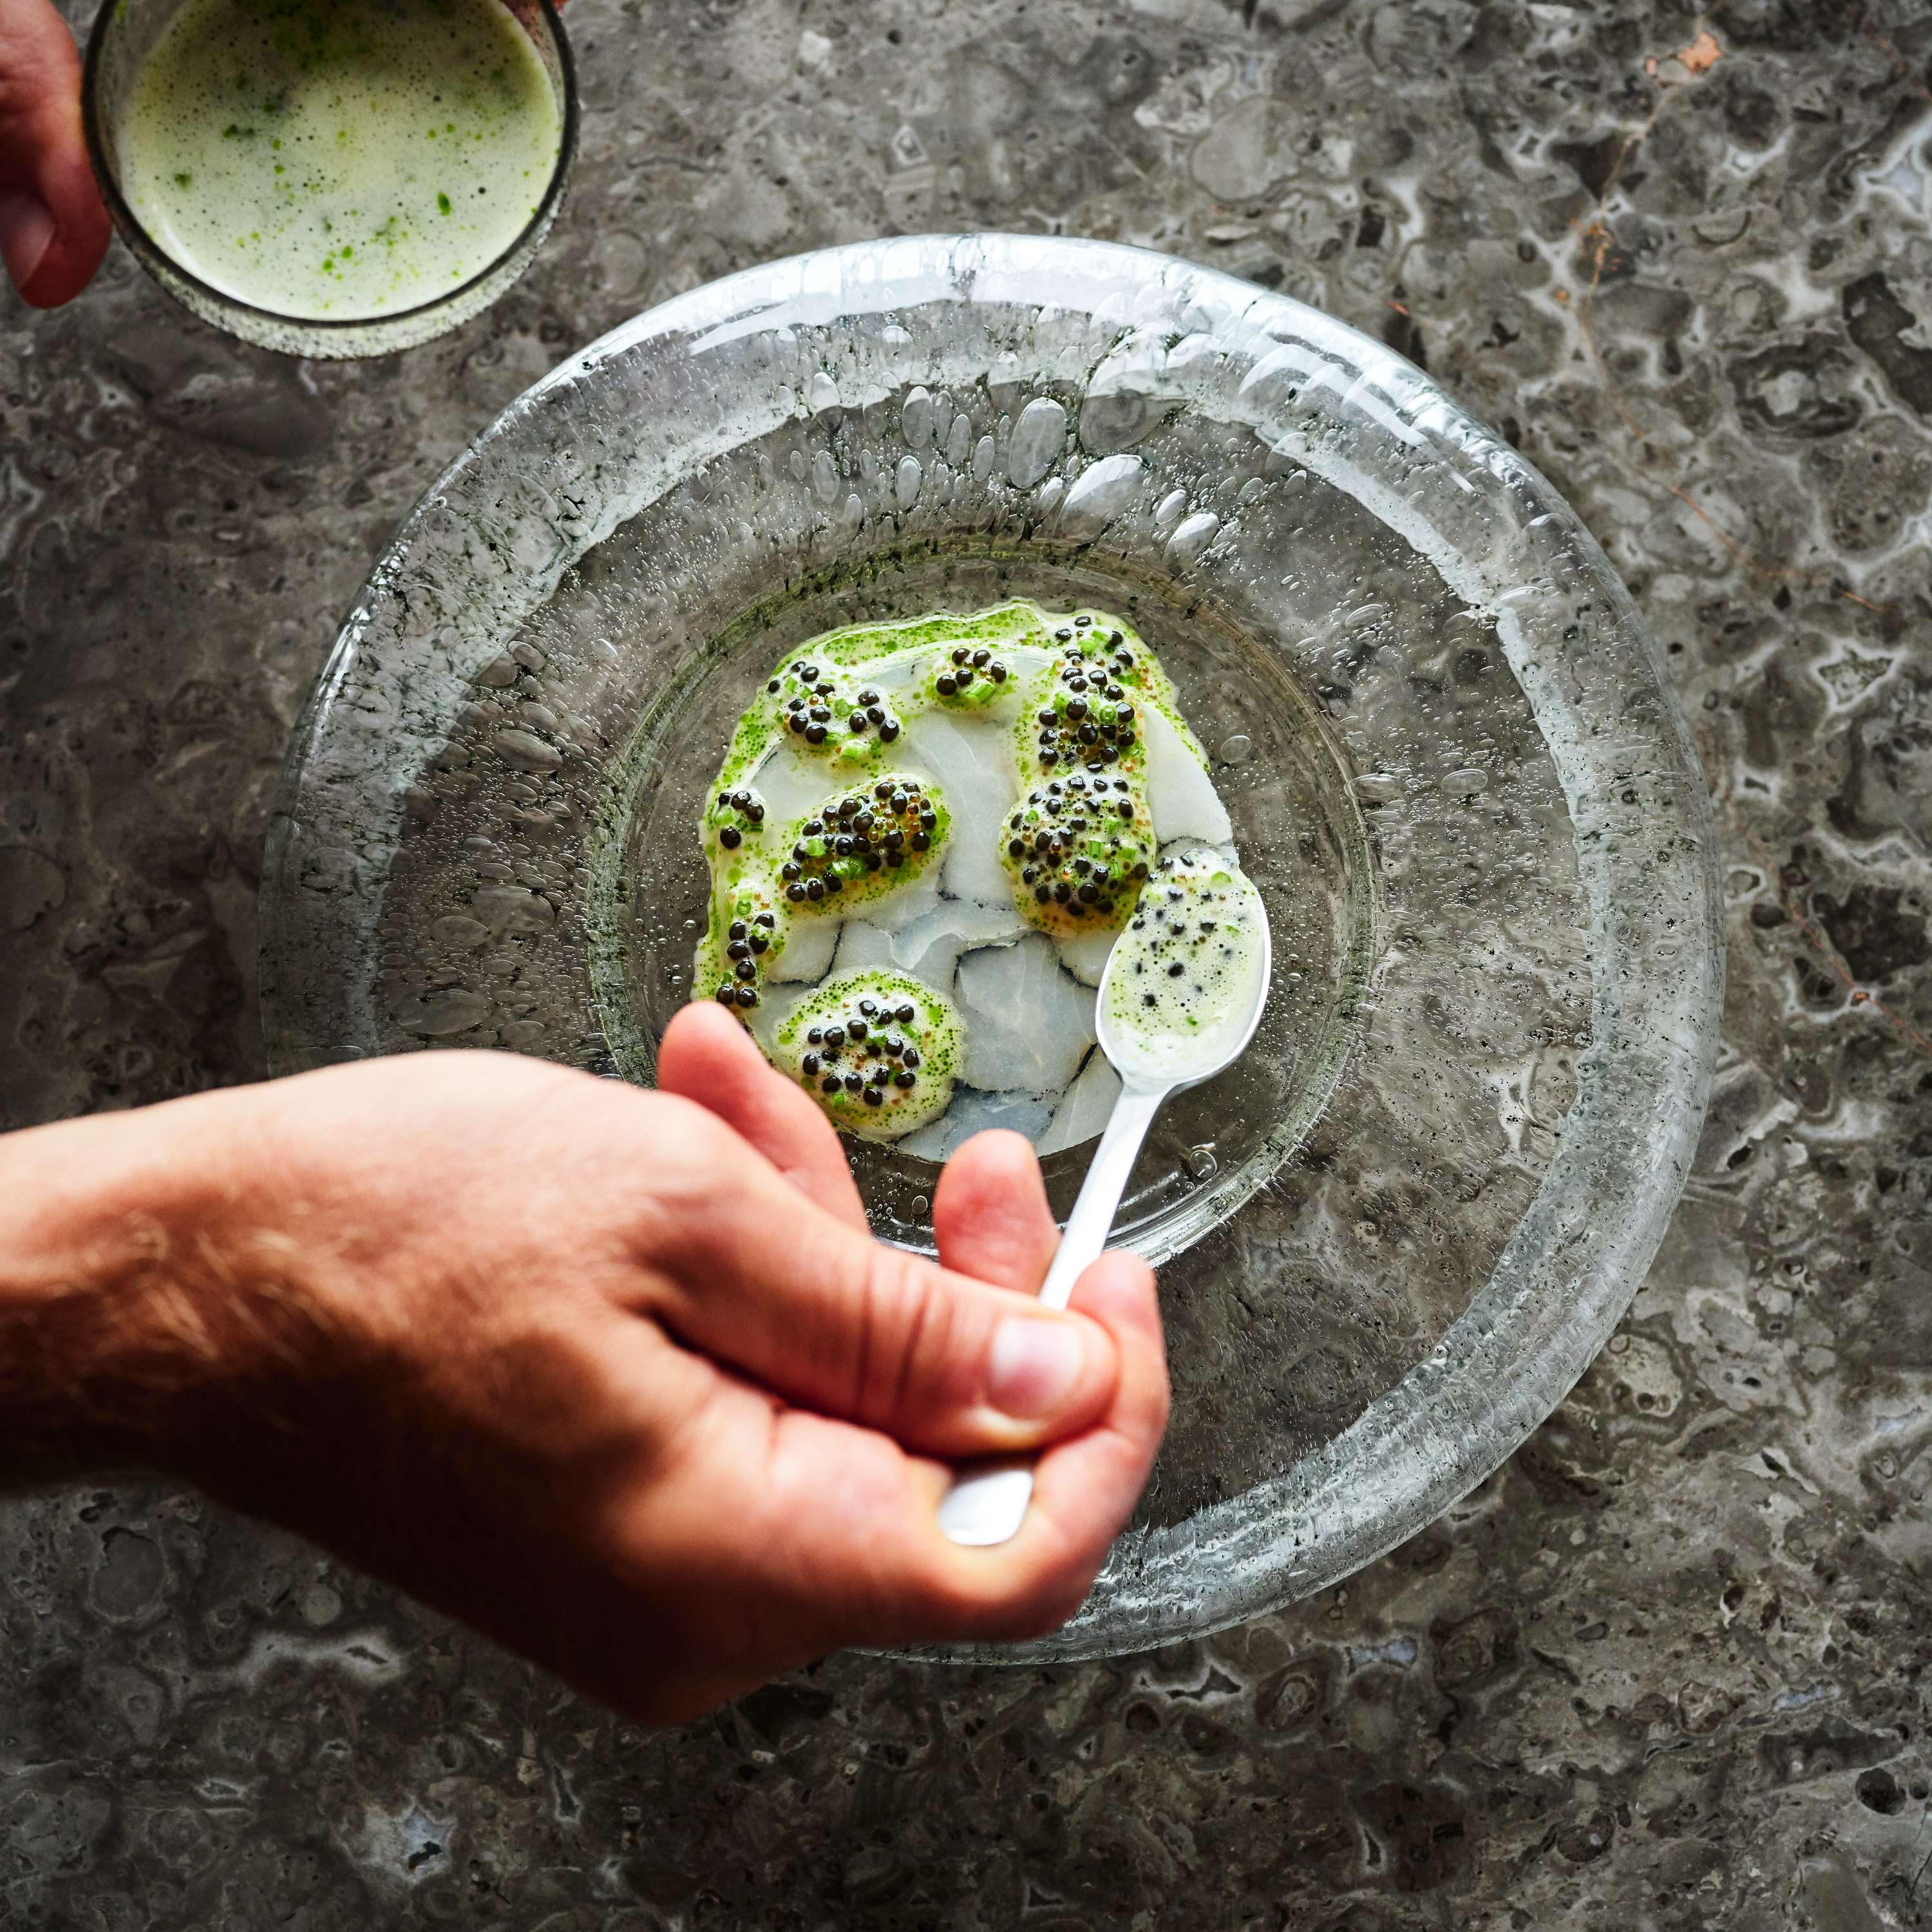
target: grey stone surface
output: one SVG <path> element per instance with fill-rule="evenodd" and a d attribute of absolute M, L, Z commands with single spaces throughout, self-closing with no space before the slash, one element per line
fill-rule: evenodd
<path fill-rule="evenodd" d="M 568 349 L 657 298 L 756 258 L 892 227 L 1053 227 L 1186 252 L 1317 302 L 1414 356 L 1520 444 L 1580 508 L 1646 608 L 1696 724 L 1724 822 L 1732 915 L 1726 1056 L 1698 1172 L 1664 1253 L 1612 1349 L 1522 1454 L 1436 1528 L 1327 1598 L 1201 1645 L 1088 1669 L 946 1673 L 840 1658 L 672 1735 L 629 1731 L 415 1606 L 184 1493 L 76 1490 L 0 1516 L 0 1926 L 64 1928 L 876 1927 L 1726 1928 L 1862 1932 L 1932 1918 L 1925 1643 L 1932 1627 L 1932 18 L 1910 1 L 1748 0 L 1714 9 L 1356 0 L 1100 0 L 1079 7 L 976 0 L 692 0 L 677 8 L 574 0 L 588 112 L 574 200 L 533 274 L 492 314 L 442 344 L 374 367 L 298 366 L 242 350 L 178 315 L 118 255 L 82 302 L 1 333 L 0 1107 L 10 1124 L 140 1102 L 258 1072 L 253 898 L 266 805 L 289 728 L 346 602 L 391 525 L 461 441 Z"/>

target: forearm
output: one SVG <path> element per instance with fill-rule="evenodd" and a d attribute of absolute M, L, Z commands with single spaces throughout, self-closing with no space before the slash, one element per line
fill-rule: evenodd
<path fill-rule="evenodd" d="M 276 1387 L 278 1367 L 304 1349 L 321 1318 L 290 1245 L 256 1228 L 250 1215 L 247 1098 L 218 1094 L 142 1111 L 69 1122 L 0 1138 L 0 1484 L 12 1486 L 110 1467 L 149 1466 L 193 1473 L 246 1399 L 255 1407 Z"/>

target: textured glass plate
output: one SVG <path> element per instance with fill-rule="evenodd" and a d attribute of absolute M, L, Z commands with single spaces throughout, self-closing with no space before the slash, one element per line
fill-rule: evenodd
<path fill-rule="evenodd" d="M 732 717 L 782 651 L 830 625 L 1027 597 L 1114 608 L 1140 627 L 1174 674 L 1275 922 L 1276 976 L 1264 1034 L 1240 1065 L 1168 1110 L 1136 1172 L 1123 1231 L 1162 1267 L 1176 1413 L 1148 1494 L 1079 1616 L 1056 1636 L 996 1656 L 1070 1657 L 1133 1649 L 1230 1622 L 1330 1585 L 1421 1526 L 1497 1466 L 1568 1390 L 1635 1292 L 1677 1197 L 1707 1096 L 1722 977 L 1706 795 L 1641 620 L 1594 544 L 1537 472 L 1402 359 L 1299 304 L 1164 256 L 1092 242 L 985 236 L 863 243 L 753 270 L 665 304 L 572 358 L 479 437 L 407 520 L 350 616 L 296 740 L 265 884 L 264 1006 L 277 1069 L 430 1046 L 502 1046 L 643 1081 L 686 983 L 705 887 L 694 820 Z M 936 1169 L 870 1148 L 854 1162 L 879 1232 L 920 1246 Z M 1047 1163 L 1063 1212 L 1085 1162 L 1076 1149 Z"/>

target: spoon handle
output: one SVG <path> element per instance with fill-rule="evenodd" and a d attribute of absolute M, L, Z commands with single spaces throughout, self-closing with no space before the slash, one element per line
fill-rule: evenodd
<path fill-rule="evenodd" d="M 1104 1251 L 1114 1218 L 1152 1118 L 1169 1089 L 1123 1087 L 1093 1159 L 1040 1294 L 1040 1300 L 1054 1308 L 1065 1309 L 1078 1276 Z"/>
<path fill-rule="evenodd" d="M 1114 1214 L 1151 1120 L 1169 1089 L 1125 1087 L 1120 1096 L 1090 1167 L 1040 1296 L 1048 1306 L 1064 1309 L 1078 1276 L 1104 1251 Z M 1018 1533 L 1033 1490 L 1033 1458 L 1007 1457 L 984 1460 L 961 1469 L 938 1509 L 940 1531 L 954 1544 L 982 1547 L 1003 1544 Z"/>

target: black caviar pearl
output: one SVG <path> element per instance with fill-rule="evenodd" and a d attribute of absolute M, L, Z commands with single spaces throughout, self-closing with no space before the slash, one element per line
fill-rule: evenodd
<path fill-rule="evenodd" d="M 868 851 L 866 856 L 865 863 L 868 872 L 875 872 L 881 869 L 883 861 L 879 855 Z"/>
<path fill-rule="evenodd" d="M 836 1024 L 825 1028 L 824 1035 L 824 1042 L 828 1047 L 836 1047 L 844 1043 L 846 1034 L 842 1025 Z"/>
<path fill-rule="evenodd" d="M 864 714 L 866 719 L 874 726 L 884 724 L 885 714 L 881 707 L 875 703 L 868 706 Z"/>
<path fill-rule="evenodd" d="M 732 940 L 741 940 L 747 936 L 748 928 L 746 922 L 741 920 L 733 922 L 728 928 L 728 938 Z"/>
<path fill-rule="evenodd" d="M 874 689 L 868 688 L 860 692 L 857 701 L 860 705 L 869 706 L 878 704 L 880 701 L 880 693 Z"/>
<path fill-rule="evenodd" d="M 787 887 L 787 897 L 790 902 L 795 904 L 804 902 L 807 896 L 806 887 L 801 884 L 794 883 Z"/>
<path fill-rule="evenodd" d="M 1183 962 L 1177 962 L 1170 965 L 1168 970 L 1170 977 L 1180 977 L 1184 973 L 1185 969 Z"/>
<path fill-rule="evenodd" d="M 911 842 L 914 851 L 924 851 L 929 849 L 932 842 L 929 836 L 925 832 L 922 832 L 914 835 Z"/>
<path fill-rule="evenodd" d="M 819 722 L 828 722 L 831 715 L 829 707 L 823 705 L 815 705 L 812 707 L 808 715 L 813 721 Z"/>
<path fill-rule="evenodd" d="M 1064 642 L 1070 640 L 1074 634 L 1071 628 L 1062 627 L 1056 631 L 1054 634 L 1057 640 Z"/>
<path fill-rule="evenodd" d="M 970 668 L 961 670 L 956 675 L 957 688 L 963 691 L 973 682 L 974 674 Z"/>
<path fill-rule="evenodd" d="M 755 922 L 769 928 L 776 927 L 776 919 L 774 915 L 769 912 L 761 912 L 755 916 Z"/>
<path fill-rule="evenodd" d="M 807 897 L 815 902 L 822 899 L 825 892 L 825 884 L 818 878 L 806 881 L 805 890 Z"/>
<path fill-rule="evenodd" d="M 889 719 L 879 728 L 881 740 L 889 743 L 894 741 L 900 734 L 901 727 L 896 720 Z"/>
<path fill-rule="evenodd" d="M 805 734 L 808 743 L 816 746 L 824 742 L 827 734 L 824 725 L 814 724 L 808 728 Z"/>
<path fill-rule="evenodd" d="M 1084 718 L 1088 715 L 1088 706 L 1084 698 L 1076 698 L 1070 700 L 1066 706 L 1066 716 L 1076 721 Z"/>
<path fill-rule="evenodd" d="M 936 825 L 936 812 L 930 808 L 922 808 L 920 814 L 920 823 L 923 828 L 928 830 L 934 829 Z"/>
<path fill-rule="evenodd" d="M 715 997 L 719 1003 L 729 1005 L 735 1003 L 735 989 L 732 985 L 728 982 L 719 986 Z"/>
<path fill-rule="evenodd" d="M 717 802 L 718 808 L 722 809 L 728 808 L 730 803 L 730 794 L 720 793 Z"/>
<path fill-rule="evenodd" d="M 728 957 L 734 961 L 742 961 L 750 958 L 752 950 L 748 940 L 740 940 L 731 941 L 728 946 Z"/>
<path fill-rule="evenodd" d="M 1099 898 L 1098 889 L 1091 882 L 1082 884 L 1078 888 L 1078 897 L 1083 904 L 1093 904 Z"/>
<path fill-rule="evenodd" d="M 843 1084 L 846 1091 L 854 1093 L 860 1091 L 863 1084 L 861 1076 L 856 1072 L 848 1072 L 844 1077 Z"/>
<path fill-rule="evenodd" d="M 814 1053 L 808 1053 L 804 1056 L 801 1063 L 801 1070 L 806 1076 L 814 1076 L 818 1074 L 821 1064 L 820 1056 Z"/>
<path fill-rule="evenodd" d="M 787 862 L 781 868 L 782 878 L 788 881 L 794 881 L 801 877 L 801 868 L 796 862 Z"/>
<path fill-rule="evenodd" d="M 821 1090 L 826 1095 L 834 1094 L 840 1090 L 841 1083 L 837 1076 L 827 1075 L 821 1081 Z"/>
<path fill-rule="evenodd" d="M 1010 857 L 1018 859 L 1022 856 L 1028 849 L 1025 842 L 1017 837 L 1009 841 L 1007 850 Z"/>
<path fill-rule="evenodd" d="M 904 1041 L 897 1034 L 888 1034 L 884 1037 L 880 1043 L 883 1051 L 888 1058 L 898 1058 L 904 1051 Z"/>
<path fill-rule="evenodd" d="M 884 842 L 890 852 L 897 854 L 905 843 L 905 834 L 902 831 L 896 828 L 885 833 Z"/>
<path fill-rule="evenodd" d="M 874 793 L 875 798 L 882 802 L 889 801 L 893 796 L 893 790 L 890 781 L 881 782 L 875 785 Z"/>
<path fill-rule="evenodd" d="M 863 712 L 854 712 L 848 718 L 848 728 L 850 731 L 856 734 L 865 731 L 867 728 L 867 719 Z"/>
<path fill-rule="evenodd" d="M 915 1009 L 910 1003 L 904 1003 L 898 1006 L 893 1016 L 902 1024 L 910 1024 L 915 1018 Z"/>
<path fill-rule="evenodd" d="M 738 961 L 734 968 L 739 980 L 748 981 L 756 977 L 757 968 L 748 958 Z"/>
<path fill-rule="evenodd" d="M 1045 709 L 1038 712 L 1038 722 L 1043 726 L 1052 726 L 1058 723 L 1058 712 L 1052 709 Z"/>
<path fill-rule="evenodd" d="M 746 808 L 752 802 L 751 795 L 748 791 L 741 790 L 732 794 L 730 802 L 735 806 L 740 809 Z"/>
<path fill-rule="evenodd" d="M 853 819 L 853 830 L 857 835 L 868 835 L 876 823 L 874 815 L 869 809 L 860 809 Z"/>
<path fill-rule="evenodd" d="M 884 1096 L 881 1092 L 876 1088 L 868 1087 L 864 1090 L 863 1098 L 866 1104 L 875 1107 L 882 1106 Z"/>
<path fill-rule="evenodd" d="M 773 679 L 768 682 L 766 688 L 768 693 L 775 694 L 781 688 L 779 680 Z"/>
<path fill-rule="evenodd" d="M 849 836 L 842 836 L 832 842 L 832 849 L 836 856 L 841 857 L 849 857 L 853 853 L 853 841 Z"/>
<path fill-rule="evenodd" d="M 1110 632 L 1108 640 L 1109 644 L 1118 648 L 1124 644 L 1124 634 L 1116 628 Z"/>
<path fill-rule="evenodd" d="M 936 680 L 935 688 L 939 694 L 944 697 L 949 697 L 955 694 L 957 686 L 956 678 L 950 674 L 940 674 Z"/>
<path fill-rule="evenodd" d="M 836 874 L 828 874 L 824 879 L 824 886 L 826 892 L 835 894 L 842 890 L 843 881 Z"/>
<path fill-rule="evenodd" d="M 764 932 L 754 932 L 751 937 L 748 943 L 753 953 L 761 955 L 767 950 L 770 944 L 770 939 Z"/>
<path fill-rule="evenodd" d="M 1050 902 L 1052 896 L 1052 889 L 1045 883 L 1035 886 L 1035 896 L 1036 902 L 1042 904 Z"/>
<path fill-rule="evenodd" d="M 1066 882 L 1062 880 L 1054 889 L 1054 897 L 1057 902 L 1064 904 L 1068 903 L 1072 896 L 1071 886 Z"/>
<path fill-rule="evenodd" d="M 904 1058 L 904 1066 L 909 1069 L 916 1068 L 922 1064 L 921 1057 L 916 1048 L 908 1046 Z"/>
<path fill-rule="evenodd" d="M 860 1010 L 862 1014 L 869 1018 L 877 1016 L 878 1009 L 877 1002 L 869 998 L 864 998 L 860 1001 Z"/>
<path fill-rule="evenodd" d="M 719 836 L 721 844 L 727 850 L 735 849 L 742 843 L 742 836 L 736 827 L 727 826 L 721 830 Z"/>
<path fill-rule="evenodd" d="M 908 802 L 907 792 L 901 789 L 895 789 L 890 795 L 890 802 L 894 812 L 904 812 Z"/>
<path fill-rule="evenodd" d="M 799 668 L 798 675 L 806 683 L 814 683 L 819 674 L 815 667 L 806 664 Z"/>
<path fill-rule="evenodd" d="M 739 1007 L 748 1010 L 755 1006 L 758 1002 L 758 996 L 754 988 L 748 986 L 742 986 L 736 992 L 736 1003 Z"/>
<path fill-rule="evenodd" d="M 842 821 L 849 820 L 859 812 L 862 802 L 859 797 L 853 796 L 840 801 L 837 808 L 838 817 Z"/>
<path fill-rule="evenodd" d="M 808 1030 L 806 1036 L 808 1045 L 817 1046 L 820 1044 L 824 1038 L 824 1029 L 814 1026 Z"/>
<path fill-rule="evenodd" d="M 964 664 L 968 662 L 969 653 L 964 647 L 955 649 L 952 653 L 952 662 L 956 666 Z"/>
<path fill-rule="evenodd" d="M 894 1084 L 901 1089 L 910 1089 L 916 1084 L 916 1074 L 902 1067 L 893 1076 Z"/>
<path fill-rule="evenodd" d="M 789 728 L 795 734 L 802 734 L 807 730 L 806 722 L 801 713 L 794 713 L 788 720 Z"/>
<path fill-rule="evenodd" d="M 854 1018 L 847 1023 L 847 1030 L 851 1039 L 856 1042 L 862 1042 L 868 1037 L 869 1028 L 867 1022 L 862 1019 Z"/>
<path fill-rule="evenodd" d="M 990 651 L 982 648 L 973 652 L 970 662 L 975 668 L 982 668 L 988 665 L 991 660 Z"/>

